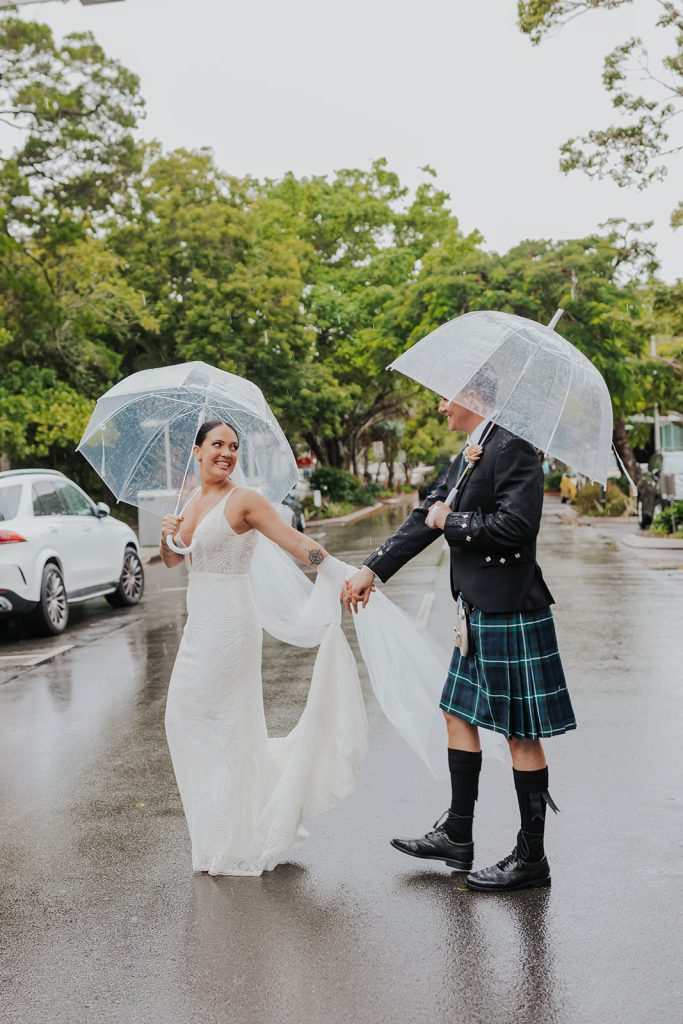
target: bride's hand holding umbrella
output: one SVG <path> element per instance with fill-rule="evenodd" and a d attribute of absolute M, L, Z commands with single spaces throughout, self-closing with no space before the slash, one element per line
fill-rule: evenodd
<path fill-rule="evenodd" d="M 167 515 L 162 518 L 161 535 L 161 548 L 160 552 L 163 560 L 168 566 L 170 559 L 170 564 L 176 564 L 183 560 L 183 556 L 173 553 L 167 543 L 168 539 L 177 536 L 179 532 L 185 517 L 182 515 L 177 516 Z"/>

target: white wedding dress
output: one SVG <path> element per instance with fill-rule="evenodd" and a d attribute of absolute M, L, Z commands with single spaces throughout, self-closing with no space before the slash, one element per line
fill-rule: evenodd
<path fill-rule="evenodd" d="M 356 663 L 342 630 L 339 594 L 343 580 L 357 570 L 333 557 L 324 558 L 314 585 L 283 551 L 253 530 L 239 536 L 229 527 L 224 511 L 232 490 L 200 522 L 194 533 L 187 596 L 188 616 L 170 682 L 166 713 L 166 731 L 176 778 L 192 842 L 192 869 L 216 875 L 259 875 L 287 859 L 289 852 L 307 836 L 301 822 L 333 806 L 350 792 L 367 750 L 367 723 Z M 375 696 L 388 719 L 437 780 L 448 777 L 445 728 L 438 704 L 450 655 L 379 591 L 364 609 L 352 617 Z M 306 705 L 297 726 L 285 738 L 269 738 L 263 708 L 261 662 L 263 628 L 278 640 L 304 647 L 319 646 Z M 504 744 L 495 734 L 481 733 L 484 755 L 501 758 Z"/>
<path fill-rule="evenodd" d="M 277 866 L 306 835 L 301 822 L 342 800 L 352 789 L 354 776 L 365 757 L 367 723 L 355 660 L 341 629 L 339 590 L 347 568 L 335 559 L 325 559 L 314 592 L 306 577 L 287 559 L 299 590 L 281 596 L 290 610 L 289 633 L 282 616 L 271 632 L 302 646 L 320 645 L 306 706 L 296 727 L 287 737 L 276 739 L 268 737 L 263 705 L 261 668 L 263 619 L 254 602 L 252 561 L 259 545 L 270 544 L 254 530 L 238 536 L 225 519 L 225 507 L 232 490 L 200 522 L 195 531 L 187 594 L 188 616 L 170 682 L 166 713 L 166 729 L 173 765 L 191 839 L 193 870 L 218 875 L 258 875 Z M 264 568 L 259 574 L 266 591 L 277 583 Z"/>

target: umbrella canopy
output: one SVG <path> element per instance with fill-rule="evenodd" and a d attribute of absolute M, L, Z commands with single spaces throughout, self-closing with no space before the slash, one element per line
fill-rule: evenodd
<path fill-rule="evenodd" d="M 163 515 L 176 513 L 197 483 L 195 462 L 192 450 L 198 428 L 205 421 L 223 419 L 235 428 L 240 441 L 239 464 L 240 478 L 258 489 L 271 501 L 280 502 L 299 478 L 293 452 L 260 389 L 248 380 L 197 361 L 138 372 L 119 382 L 99 399 L 78 448 L 118 499 Z"/>
<path fill-rule="evenodd" d="M 606 484 L 612 439 L 612 406 L 607 386 L 597 368 L 566 339 L 550 328 L 528 319 L 498 311 L 479 311 L 466 314 L 439 327 L 402 354 L 387 368 L 399 371 L 450 401 L 454 400 L 493 421 L 593 480 Z"/>

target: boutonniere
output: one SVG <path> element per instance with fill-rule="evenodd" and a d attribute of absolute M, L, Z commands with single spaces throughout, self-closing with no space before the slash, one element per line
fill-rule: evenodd
<path fill-rule="evenodd" d="M 480 458 L 483 452 L 483 447 L 480 445 L 475 443 L 467 446 L 464 451 L 464 459 L 467 463 L 469 468 L 472 468 Z"/>

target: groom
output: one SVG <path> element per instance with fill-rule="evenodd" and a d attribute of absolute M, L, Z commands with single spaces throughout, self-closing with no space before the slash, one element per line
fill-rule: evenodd
<path fill-rule="evenodd" d="M 385 582 L 440 535 L 450 545 L 452 594 L 463 601 L 468 612 L 469 649 L 464 655 L 456 646 L 440 702 L 447 726 L 452 799 L 445 821 L 419 839 L 393 839 L 391 845 L 404 854 L 426 860 L 441 861 L 458 870 L 471 871 L 474 852 L 472 827 L 481 763 L 479 727 L 503 733 L 508 740 L 521 821 L 514 852 L 493 866 L 468 874 L 465 884 L 475 890 L 505 891 L 550 885 L 550 871 L 544 848 L 546 804 L 557 810 L 548 792 L 548 769 L 541 740 L 576 727 L 559 655 L 550 606 L 553 600 L 536 562 L 536 542 L 543 504 L 543 472 L 534 447 L 487 419 L 496 406 L 497 379 L 492 369 L 483 367 L 454 401 L 440 400 L 439 412 L 446 416 L 450 430 L 468 433 L 467 446 L 442 475 L 422 506 L 414 510 L 396 532 L 365 560 L 364 567 L 346 583 L 344 602 L 348 610 L 366 606 L 377 580 Z M 451 491 L 460 480 L 456 496 Z"/>

